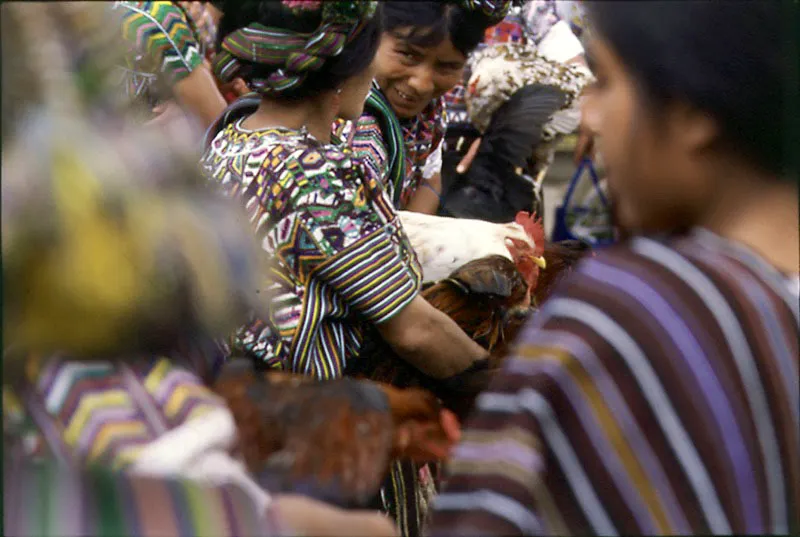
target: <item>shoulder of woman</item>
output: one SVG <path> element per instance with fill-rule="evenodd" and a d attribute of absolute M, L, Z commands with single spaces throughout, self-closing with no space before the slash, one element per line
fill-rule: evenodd
<path fill-rule="evenodd" d="M 124 37 L 133 44 L 140 53 L 146 55 L 153 61 L 161 63 L 160 68 L 173 84 L 183 79 L 203 61 L 199 44 L 183 9 L 170 2 L 120 2 L 117 7 L 121 8 L 122 25 L 121 30 Z"/>
<path fill-rule="evenodd" d="M 670 241 L 639 237 L 598 252 L 582 262 L 556 286 L 556 290 L 537 313 L 540 323 L 556 320 L 588 326 L 600 335 L 613 325 L 615 330 L 628 333 L 632 340 L 645 341 L 666 338 L 677 340 L 685 336 L 684 330 L 710 332 L 720 330 L 723 322 L 716 314 L 722 306 L 742 321 L 741 329 L 746 331 L 755 326 L 742 316 L 763 304 L 753 302 L 753 292 L 768 300 L 776 314 L 787 322 L 792 321 L 794 306 L 785 285 L 777 274 L 771 274 L 760 266 L 755 256 L 724 250 L 691 237 Z"/>

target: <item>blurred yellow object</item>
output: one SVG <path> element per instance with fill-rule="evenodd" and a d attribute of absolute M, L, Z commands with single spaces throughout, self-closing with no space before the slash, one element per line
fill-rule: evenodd
<path fill-rule="evenodd" d="M 3 154 L 3 252 L 5 343 L 40 352 L 61 351 L 85 355 L 101 355 L 120 351 L 164 349 L 171 339 L 193 330 L 220 336 L 235 328 L 257 304 L 252 304 L 261 270 L 261 253 L 242 213 L 227 200 L 219 199 L 203 186 L 191 159 L 172 150 L 156 134 L 96 132 L 103 127 L 48 119 L 41 126 L 34 122 L 27 132 L 19 133 Z"/>
<path fill-rule="evenodd" d="M 2 4 L 3 129 L 2 176 L 2 257 L 4 346 L 28 353 L 60 352 L 86 357 L 141 352 L 167 352 L 177 339 L 227 335 L 254 310 L 263 317 L 267 316 L 258 290 L 263 279 L 263 254 L 240 207 L 210 191 L 199 173 L 197 140 L 169 138 L 158 129 L 145 129 L 128 120 L 113 96 L 120 93 L 114 70 L 124 50 L 118 30 L 109 25 L 107 4 L 83 2 Z"/>

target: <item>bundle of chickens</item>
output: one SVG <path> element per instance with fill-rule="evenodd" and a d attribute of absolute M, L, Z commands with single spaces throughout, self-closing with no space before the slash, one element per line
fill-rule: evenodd
<path fill-rule="evenodd" d="M 489 370 L 495 370 L 499 366 L 526 320 L 553 291 L 559 282 L 590 250 L 587 244 L 579 241 L 546 242 L 541 219 L 522 210 L 513 222 L 499 224 L 478 220 L 460 219 L 400 211 L 399 217 L 423 269 L 424 288 L 421 294 L 429 303 L 452 318 L 471 338 L 490 352 Z M 400 358 L 380 336 L 376 328 L 371 326 L 366 329 L 359 358 L 349 364 L 348 374 L 402 387 L 423 387 L 438 396 L 447 407 L 463 418 L 474 404 L 474 392 L 470 387 L 447 384 L 427 376 Z"/>
<path fill-rule="evenodd" d="M 473 404 L 472 390 L 449 386 L 427 376 L 397 356 L 372 327 L 367 329 L 360 356 L 351 362 L 347 378 L 327 382 L 284 372 L 255 372 L 249 359 L 230 362 L 213 388 L 225 399 L 237 423 L 242 456 L 250 470 L 269 491 L 299 493 L 345 507 L 363 507 L 372 503 L 386 477 L 392 460 L 411 460 L 422 463 L 444 459 L 460 435 L 458 416 L 465 416 Z M 463 330 L 491 353 L 492 368 L 498 366 L 527 317 L 552 291 L 555 285 L 588 250 L 579 242 L 546 244 L 540 219 L 522 212 L 514 223 L 500 224 L 440 217 L 400 211 L 399 216 L 422 265 L 425 284 L 423 295 L 430 303 L 454 319 Z"/>
<path fill-rule="evenodd" d="M 387 474 L 392 460 L 401 459 L 426 462 L 445 458 L 459 436 L 459 422 L 433 395 L 423 389 L 399 389 L 383 383 L 348 378 L 326 381 L 284 372 L 256 373 L 248 360 L 238 359 L 230 362 L 213 386 L 215 392 L 224 398 L 237 424 L 240 454 L 248 468 L 262 486 L 273 493 L 296 493 L 347 508 L 362 508 L 371 503 Z"/>

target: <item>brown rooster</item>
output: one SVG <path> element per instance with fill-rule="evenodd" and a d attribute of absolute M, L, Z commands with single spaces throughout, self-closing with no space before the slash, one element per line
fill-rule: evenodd
<path fill-rule="evenodd" d="M 229 362 L 213 389 L 227 401 L 238 427 L 241 454 L 248 467 L 270 491 L 299 493 L 343 507 L 375 506 L 376 493 L 385 481 L 392 461 L 404 461 L 393 469 L 414 475 L 425 462 L 444 459 L 459 436 L 457 416 L 464 418 L 474 402 L 470 387 L 429 378 L 397 356 L 373 328 L 367 326 L 361 356 L 352 361 L 347 375 L 363 377 L 320 382 L 309 377 L 279 372 L 257 373 L 248 360 Z M 494 255 L 468 262 L 442 280 L 424 289 L 423 296 L 433 305 L 454 319 L 474 340 L 492 352 L 492 368 L 497 366 L 533 307 L 544 300 L 556 281 L 586 252 L 582 244 L 546 244 L 542 252 L 547 268 L 516 262 L 504 256 Z"/>
<path fill-rule="evenodd" d="M 423 289 L 422 296 L 435 307 L 449 316 L 475 341 L 490 352 L 492 368 L 498 366 L 507 351 L 507 347 L 514 339 L 532 311 L 548 297 L 554 287 L 589 250 L 588 245 L 579 241 L 565 241 L 558 243 L 546 243 L 542 241 L 534 254 L 544 257 L 546 268 L 542 269 L 531 261 L 530 251 L 516 256 L 514 243 L 508 246 L 514 260 L 500 255 L 492 255 L 471 261 L 454 271 L 447 277 Z M 460 400 L 462 390 L 444 385 L 426 376 L 397 356 L 373 327 L 367 327 L 360 357 L 350 363 L 348 374 L 403 387 L 423 386 L 442 398 L 446 407 L 456 410 L 462 418 L 464 409 L 470 406 L 471 402 Z"/>
<path fill-rule="evenodd" d="M 451 412 L 442 409 L 434 395 L 419 389 L 403 390 L 373 382 L 346 378 L 332 381 L 318 381 L 309 377 L 278 372 L 255 373 L 248 362 L 235 360 L 228 365 L 214 387 L 215 392 L 225 399 L 234 416 L 239 433 L 239 448 L 246 465 L 264 487 L 272 492 L 298 493 L 343 507 L 364 507 L 376 494 L 389 469 L 390 461 L 400 458 L 421 462 L 444 458 L 458 438 L 458 422 Z"/>

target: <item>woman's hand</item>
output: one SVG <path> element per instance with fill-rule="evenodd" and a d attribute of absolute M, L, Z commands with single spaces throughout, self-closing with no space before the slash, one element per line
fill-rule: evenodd
<path fill-rule="evenodd" d="M 152 111 L 154 115 L 154 118 L 145 123 L 145 127 L 155 128 L 164 132 L 170 138 L 176 140 L 191 140 L 196 139 L 202 136 L 202 132 L 194 119 L 187 115 L 178 103 L 173 100 L 158 104 Z"/>
<path fill-rule="evenodd" d="M 382 338 L 395 350 L 400 357 L 425 374 L 435 379 L 445 379 L 463 372 L 473 365 L 476 361 L 487 358 L 488 353 L 476 343 L 448 316 L 435 308 L 419 294 L 402 310 L 389 320 L 376 326 Z"/>

